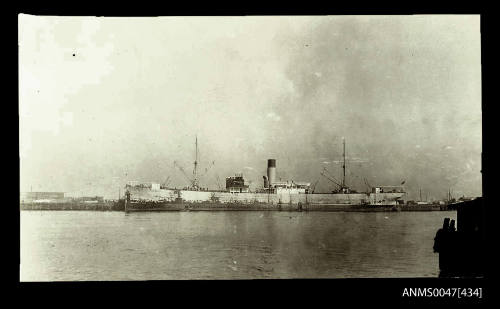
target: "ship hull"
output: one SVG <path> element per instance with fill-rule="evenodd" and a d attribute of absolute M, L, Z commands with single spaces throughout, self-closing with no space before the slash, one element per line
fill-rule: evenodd
<path fill-rule="evenodd" d="M 427 205 L 418 207 L 414 207 L 405 205 L 361 205 L 339 204 L 279 204 L 257 203 L 158 203 L 136 202 L 131 202 L 126 205 L 125 212 L 150 212 L 173 211 L 306 211 L 341 212 L 376 212 L 399 211 L 436 211 L 449 210 L 441 205 Z"/>
<path fill-rule="evenodd" d="M 399 210 L 393 205 L 360 205 L 338 204 L 281 204 L 259 203 L 159 203 L 137 202 L 131 202 L 126 204 L 125 212 L 170 211 L 394 211 Z"/>
<path fill-rule="evenodd" d="M 156 190 L 141 188 L 128 188 L 131 197 L 126 203 L 125 210 L 129 212 L 138 211 L 182 211 L 187 210 L 191 211 L 200 210 L 266 210 L 311 211 L 384 211 L 397 209 L 398 201 L 405 193 L 380 193 L 376 194 L 362 193 L 338 194 L 334 193 L 326 194 L 295 194 L 284 191 L 277 194 L 247 192 L 243 193 L 231 193 L 223 191 L 198 191 L 167 189 Z"/>
<path fill-rule="evenodd" d="M 375 205 L 397 205 L 399 200 L 404 196 L 405 192 L 369 193 L 350 193 L 346 194 L 340 193 L 327 193 L 323 194 L 319 193 L 311 194 L 295 193 L 284 191 L 272 194 L 266 193 L 247 192 L 241 193 L 232 193 L 224 191 L 199 191 L 168 189 L 153 190 L 146 188 L 126 188 L 130 195 L 131 201 L 144 202 L 164 202 L 171 203 L 179 201 L 187 203 L 203 203 L 210 202 L 226 204 L 237 203 L 251 204 L 256 203 L 281 204 L 337 204 L 362 205 L 366 204 Z"/>

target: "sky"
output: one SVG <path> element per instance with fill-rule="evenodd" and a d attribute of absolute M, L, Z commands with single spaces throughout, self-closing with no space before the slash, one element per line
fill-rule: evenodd
<path fill-rule="evenodd" d="M 227 177 L 241 172 L 252 189 L 262 187 L 268 158 L 277 159 L 277 177 L 283 180 L 306 181 L 316 185 L 316 192 L 329 192 L 336 186 L 320 174 L 324 168 L 337 179 L 341 178 L 342 140 L 346 142 L 346 184 L 359 191 L 366 190 L 367 185 L 399 185 L 403 180 L 410 199 L 441 199 L 451 190 L 454 197 L 482 195 L 481 162 L 482 139 L 481 122 L 481 82 L 480 17 L 476 15 L 339 16 L 167 17 L 73 17 L 35 16 L 19 14 L 19 85 L 20 191 L 62 191 L 75 195 L 100 195 L 115 199 L 127 181 L 163 183 L 170 176 L 169 186 L 184 187 L 189 182 L 173 161 L 192 174 L 197 136 L 202 187 L 216 188 Z"/>

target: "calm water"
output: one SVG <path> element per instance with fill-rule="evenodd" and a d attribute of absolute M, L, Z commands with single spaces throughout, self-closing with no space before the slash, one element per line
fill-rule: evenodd
<path fill-rule="evenodd" d="M 395 213 L 285 212 L 179 212 L 145 213 L 66 211 L 21 211 L 21 262 L 20 281 L 120 280 L 191 279 L 314 278 L 377 277 L 438 277 L 438 255 L 432 252 L 433 239 L 444 218 L 449 217 L 456 220 L 456 212 L 399 212 Z"/>

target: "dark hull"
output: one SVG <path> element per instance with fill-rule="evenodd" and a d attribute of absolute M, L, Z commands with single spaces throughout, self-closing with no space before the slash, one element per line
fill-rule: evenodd
<path fill-rule="evenodd" d="M 145 202 L 132 202 L 126 203 L 125 212 L 145 212 L 168 211 L 324 211 L 361 212 L 380 212 L 403 211 L 433 211 L 448 210 L 442 205 L 420 205 L 416 206 L 398 205 L 362 205 L 340 204 L 281 204 L 259 203 L 197 203 Z"/>

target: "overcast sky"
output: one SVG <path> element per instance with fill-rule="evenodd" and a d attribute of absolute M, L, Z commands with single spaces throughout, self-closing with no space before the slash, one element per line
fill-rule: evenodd
<path fill-rule="evenodd" d="M 419 189 L 430 198 L 444 198 L 451 187 L 455 197 L 481 195 L 481 73 L 479 16 L 325 16 L 303 17 L 182 17 L 146 18 L 46 17 L 19 15 L 19 54 L 20 178 L 22 191 L 61 191 L 117 197 L 119 188 L 129 180 L 162 182 L 171 175 L 171 186 L 183 187 L 187 184 L 181 172 L 172 165 L 174 160 L 192 173 L 195 136 L 198 136 L 201 170 L 216 161 L 200 183 L 215 189 L 218 175 L 223 183 L 225 177 L 241 171 L 254 188 L 262 186 L 268 157 L 277 159 L 277 178 L 315 183 L 320 178 L 316 191 L 328 192 L 334 185 L 319 175 L 324 166 L 337 178 L 341 176 L 342 136 L 346 139 L 347 165 L 347 184 L 358 190 L 366 190 L 365 180 L 371 185 L 398 185 L 404 180 L 410 198 L 418 199 Z"/>

